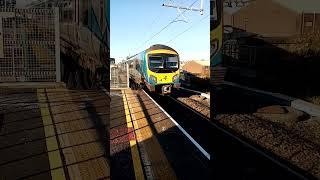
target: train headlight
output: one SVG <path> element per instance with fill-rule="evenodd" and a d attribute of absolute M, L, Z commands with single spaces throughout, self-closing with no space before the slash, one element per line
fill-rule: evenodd
<path fill-rule="evenodd" d="M 172 79 L 173 82 L 177 82 L 179 79 L 179 75 L 177 74 L 178 75 L 174 75 Z"/>
<path fill-rule="evenodd" d="M 210 57 L 213 58 L 213 56 L 217 53 L 219 46 L 218 48 L 219 44 L 219 40 L 218 39 L 214 39 L 211 41 L 210 50 L 210 55 L 211 53 Z"/>
<path fill-rule="evenodd" d="M 155 76 L 151 75 L 150 74 L 149 80 L 152 82 L 157 83 L 157 78 Z"/>

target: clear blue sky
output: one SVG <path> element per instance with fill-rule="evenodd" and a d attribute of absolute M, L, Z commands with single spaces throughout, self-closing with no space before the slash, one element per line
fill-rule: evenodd
<path fill-rule="evenodd" d="M 177 50 L 180 55 L 182 61 L 194 59 L 204 59 L 209 60 L 210 52 L 210 36 L 209 32 L 210 28 L 209 4 L 209 0 L 204 0 L 204 14 L 200 16 L 200 12 L 194 11 L 187 11 L 183 14 L 187 19 L 189 23 L 181 22 L 176 22 L 169 25 L 168 27 L 155 37 L 146 43 L 144 43 L 174 19 L 177 17 L 178 13 L 177 9 L 165 7 L 161 6 L 164 2 L 168 3 L 168 0 L 111 0 L 111 12 L 110 16 L 111 20 L 110 27 L 110 35 L 111 57 L 116 58 L 117 62 L 129 55 L 132 55 L 150 47 L 153 44 L 165 44 Z M 186 6 L 189 6 L 197 0 L 172 0 L 173 4 L 178 4 Z M 176 38 L 171 43 L 166 43 L 187 29 L 192 26 L 193 27 Z M 192 6 L 199 9 L 200 6 L 200 0 L 199 0 Z M 181 15 L 179 19 L 184 19 Z"/>

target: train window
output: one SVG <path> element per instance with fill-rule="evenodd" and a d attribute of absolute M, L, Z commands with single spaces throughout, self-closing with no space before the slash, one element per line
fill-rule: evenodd
<path fill-rule="evenodd" d="M 150 69 L 156 69 L 163 68 L 163 66 L 164 62 L 162 57 L 160 56 L 150 56 L 149 59 L 149 63 Z"/>
<path fill-rule="evenodd" d="M 178 57 L 176 56 L 172 56 L 174 57 L 168 57 L 168 59 L 166 63 L 167 64 L 167 68 L 178 68 Z"/>

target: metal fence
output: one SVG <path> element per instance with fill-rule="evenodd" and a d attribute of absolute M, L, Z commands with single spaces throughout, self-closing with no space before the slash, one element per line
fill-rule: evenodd
<path fill-rule="evenodd" d="M 45 81 L 49 82 L 60 81 L 60 53 L 59 30 L 59 13 L 58 9 L 30 9 L 0 8 L 0 82 L 9 82 L 24 81 L 28 82 L 35 81 Z"/>
<path fill-rule="evenodd" d="M 111 89 L 124 88 L 129 88 L 129 69 L 128 64 L 111 64 L 110 67 L 110 87 Z"/>
<path fill-rule="evenodd" d="M 227 66 L 238 66 L 255 67 L 257 64 L 265 62 L 269 60 L 270 60 L 272 53 L 274 53 L 277 48 L 275 47 L 263 47 L 246 45 L 232 44 L 224 44 L 223 49 L 224 61 L 224 65 Z"/>

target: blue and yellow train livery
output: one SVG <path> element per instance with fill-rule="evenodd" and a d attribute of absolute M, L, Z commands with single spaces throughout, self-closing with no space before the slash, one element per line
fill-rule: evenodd
<path fill-rule="evenodd" d="M 210 72 L 211 78 L 210 77 L 212 86 L 217 86 L 221 84 L 223 82 L 226 70 L 222 63 L 222 44 L 223 38 L 222 40 L 223 34 L 223 1 L 221 0 L 211 0 L 210 3 L 210 64 L 211 74 Z"/>
<path fill-rule="evenodd" d="M 222 41 L 223 32 L 222 13 L 222 0 L 211 0 L 211 4 L 210 31 L 210 35 L 211 39 L 210 43 L 211 47 L 211 56 L 210 54 L 211 62 L 211 66 L 215 67 L 216 66 L 221 64 L 222 62 L 222 55 L 221 51 Z"/>
<path fill-rule="evenodd" d="M 220 88 L 224 81 L 227 68 L 223 67 L 222 53 L 223 37 L 223 0 L 211 0 L 210 3 L 210 76 L 211 94 L 215 94 L 210 99 L 210 117 L 213 118 L 218 114 L 219 110 L 218 111 L 221 101 L 222 101 L 219 95 L 221 88 Z"/>
<path fill-rule="evenodd" d="M 127 61 L 130 67 L 130 77 L 131 81 L 137 84 L 144 85 L 148 88 L 149 91 L 154 92 L 161 94 L 168 94 L 172 92 L 172 88 L 179 88 L 180 86 L 179 77 L 180 73 L 179 72 L 180 64 L 179 55 L 176 50 L 170 47 L 160 44 L 156 44 L 136 55 L 131 57 Z"/>

